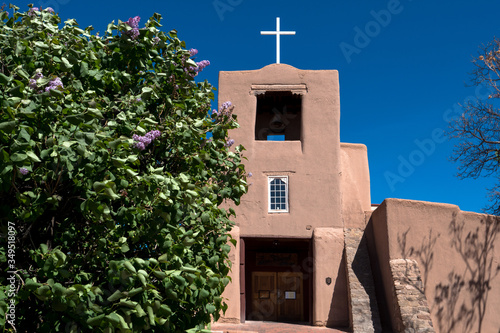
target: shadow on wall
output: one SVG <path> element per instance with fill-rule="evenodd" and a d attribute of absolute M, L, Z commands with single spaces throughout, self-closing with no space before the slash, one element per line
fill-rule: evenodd
<path fill-rule="evenodd" d="M 415 256 L 417 257 L 422 269 L 421 269 L 423 276 L 423 286 L 424 290 L 422 290 L 419 284 L 412 283 L 410 280 L 408 283 L 412 284 L 416 289 L 423 293 L 427 288 L 428 275 L 432 267 L 434 259 L 434 247 L 441 234 L 433 235 L 432 227 L 429 231 L 429 235 L 422 240 L 421 244 L 418 248 L 412 246 L 407 249 L 407 236 L 410 231 L 411 227 L 409 227 L 402 235 L 398 235 L 398 243 L 402 254 L 404 259 L 406 259 Z"/>
<path fill-rule="evenodd" d="M 458 219 L 458 214 L 454 213 L 451 221 L 448 226 L 450 245 L 462 262 L 464 269 L 453 268 L 449 273 L 446 281 L 436 281 L 432 312 L 436 314 L 438 322 L 433 324 L 439 327 L 440 332 L 453 332 L 462 327 L 464 332 L 482 332 L 484 319 L 492 280 L 500 274 L 500 265 L 494 261 L 494 247 L 497 236 L 500 231 L 500 218 L 495 216 L 486 216 L 480 220 L 479 226 L 471 230 L 467 230 L 466 222 Z M 398 236 L 398 243 L 402 254 L 405 259 L 410 256 L 417 257 L 421 267 L 424 289 L 428 284 L 428 277 L 434 261 L 434 247 L 441 234 L 434 235 L 431 228 L 428 237 L 424 238 L 419 247 L 407 247 L 406 241 L 410 228 L 404 232 Z"/>
<path fill-rule="evenodd" d="M 342 255 L 341 262 L 337 274 L 337 278 L 335 282 L 335 286 L 330 305 L 330 310 L 328 316 L 327 323 L 326 327 L 334 327 L 338 328 L 345 327 L 349 327 L 349 313 L 348 311 L 349 307 L 348 303 L 347 286 L 346 266 L 345 255 Z"/>

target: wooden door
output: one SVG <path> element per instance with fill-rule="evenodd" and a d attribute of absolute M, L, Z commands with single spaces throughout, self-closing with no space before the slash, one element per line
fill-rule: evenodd
<path fill-rule="evenodd" d="M 277 321 L 286 321 L 291 322 L 304 321 L 303 300 L 303 277 L 301 272 L 252 272 L 252 311 L 248 319 L 258 320 Z"/>
<path fill-rule="evenodd" d="M 252 272 L 252 312 L 248 319 L 257 320 L 277 321 L 277 310 L 276 306 L 277 302 L 277 295 L 276 272 Z"/>
<path fill-rule="evenodd" d="M 303 302 L 303 278 L 301 272 L 281 272 L 277 273 L 278 287 L 277 295 L 278 299 L 278 321 L 304 321 Z"/>

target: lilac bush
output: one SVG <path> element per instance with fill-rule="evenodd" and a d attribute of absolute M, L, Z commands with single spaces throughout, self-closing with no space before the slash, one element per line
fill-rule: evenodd
<path fill-rule="evenodd" d="M 12 222 L 16 227 L 16 267 L 15 324 L 9 323 L 5 315 L 11 306 L 8 295 L 11 290 L 6 274 L 0 274 L 0 328 L 10 332 L 198 332 L 217 319 L 227 307 L 221 295 L 229 281 L 229 257 L 233 210 L 221 207 L 222 202 L 231 201 L 238 205 L 241 197 L 247 190 L 247 174 L 241 162 L 241 147 L 228 137 L 228 131 L 238 126 L 232 113 L 233 105 L 226 103 L 220 113 L 209 115 L 215 89 L 207 82 L 195 82 L 194 76 L 208 65 L 209 61 L 194 62 L 195 50 L 187 50 L 174 29 L 167 33 L 159 30 L 161 15 L 155 14 L 140 28 L 138 15 L 118 24 L 111 23 L 102 36 L 92 35 L 92 28 L 80 29 L 76 21 L 70 19 L 61 24 L 61 19 L 49 9 L 32 8 L 23 14 L 14 6 L 13 14 L 10 18 L 0 9 L 0 131 L 0 238 L 7 239 L 7 226 Z M 0 271 L 9 272 L 7 248 L 0 246 Z"/>

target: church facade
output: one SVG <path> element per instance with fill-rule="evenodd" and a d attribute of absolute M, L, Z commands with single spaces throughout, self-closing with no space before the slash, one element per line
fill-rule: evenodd
<path fill-rule="evenodd" d="M 232 140 L 245 147 L 246 169 L 252 173 L 249 190 L 236 209 L 236 226 L 231 234 L 238 241 L 231 254 L 232 280 L 224 292 L 228 309 L 220 322 L 237 324 L 252 320 L 303 323 L 316 326 L 349 327 L 356 332 L 409 331 L 464 332 L 500 332 L 500 316 L 495 314 L 500 305 L 500 247 L 496 238 L 500 229 L 497 217 L 460 211 L 458 206 L 388 198 L 374 210 L 370 201 L 370 180 L 366 145 L 340 142 L 340 101 L 338 72 L 334 70 L 301 70 L 280 63 L 249 71 L 221 72 L 219 76 L 219 103 L 231 101 L 241 127 L 229 133 Z"/>

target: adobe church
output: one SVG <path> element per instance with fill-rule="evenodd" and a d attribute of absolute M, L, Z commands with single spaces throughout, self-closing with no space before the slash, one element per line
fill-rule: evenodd
<path fill-rule="evenodd" d="M 249 190 L 236 208 L 237 215 L 232 235 L 238 242 L 231 254 L 232 281 L 223 293 L 229 308 L 219 323 L 241 324 L 250 321 L 272 321 L 331 327 L 349 327 L 352 332 L 500 332 L 500 245 L 497 238 L 500 228 L 497 217 L 462 211 L 454 205 L 388 198 L 380 206 L 372 207 L 370 199 L 370 180 L 366 145 L 340 142 L 340 110 L 339 77 L 337 70 L 302 70 L 277 62 L 261 69 L 219 73 L 219 104 L 231 100 L 241 128 L 229 132 L 230 137 L 246 148 L 246 169 L 252 173 Z"/>

